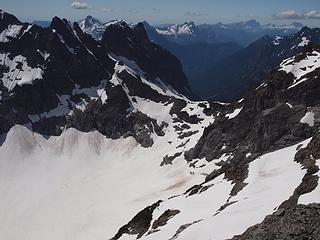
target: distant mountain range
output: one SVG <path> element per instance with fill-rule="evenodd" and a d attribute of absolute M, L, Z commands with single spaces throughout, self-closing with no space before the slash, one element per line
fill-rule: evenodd
<path fill-rule="evenodd" d="M 244 48 L 238 44 L 233 42 L 211 43 L 206 42 L 202 41 L 196 42 L 191 42 L 188 44 L 181 44 L 171 40 L 158 33 L 157 29 L 146 22 L 143 23 L 149 38 L 154 42 L 167 49 L 175 55 L 181 61 L 184 70 L 186 74 L 191 85 L 198 83 L 197 77 L 208 70 L 211 66 L 225 58 L 237 52 Z"/>
<path fill-rule="evenodd" d="M 245 48 L 207 68 L 209 71 L 204 71 L 201 75 L 197 76 L 197 82 L 191 82 L 193 91 L 207 98 L 211 98 L 222 101 L 228 101 L 241 98 L 242 94 L 250 87 L 258 85 L 273 68 L 281 62 L 281 60 L 304 51 L 304 48 L 309 47 L 309 43 L 313 42 L 313 45 L 320 44 L 320 29 L 318 28 L 311 29 L 307 27 L 304 27 L 297 33 L 293 35 L 280 37 L 278 36 L 272 37 L 266 36 L 259 39 Z"/>
<path fill-rule="evenodd" d="M 249 20 L 249 21 L 225 24 L 221 23 L 211 24 L 203 24 L 197 25 L 193 22 L 186 22 L 182 24 L 168 24 L 156 26 L 152 26 L 146 22 L 143 23 L 148 26 L 149 29 L 153 28 L 157 34 L 172 42 L 185 45 L 202 42 L 211 43 L 217 43 L 234 42 L 244 47 L 247 46 L 256 40 L 266 35 L 272 36 L 281 35 L 290 35 L 299 31 L 303 26 L 303 24 L 296 22 L 286 25 L 279 26 L 271 23 L 261 25 L 257 20 Z M 97 19 L 89 16 L 79 22 L 80 27 L 86 32 L 93 35 L 96 40 L 101 40 L 105 28 L 111 23 L 122 21 L 123 20 L 115 20 L 104 23 Z M 151 39 L 152 41 L 155 36 L 153 32 Z M 129 25 L 135 25 L 134 23 Z"/>
<path fill-rule="evenodd" d="M 183 24 L 171 25 L 164 27 L 156 27 L 156 31 L 161 35 L 170 40 L 182 44 L 188 44 L 198 42 L 216 43 L 227 42 L 234 42 L 245 47 L 254 41 L 266 35 L 272 36 L 279 35 L 289 35 L 295 33 L 300 30 L 303 26 L 301 23 L 294 22 L 293 24 L 278 26 L 274 24 L 268 24 L 262 25 L 255 20 L 250 20 L 244 22 L 224 24 L 223 23 L 211 24 L 205 24 L 197 25 L 193 22 L 187 22 Z"/>
<path fill-rule="evenodd" d="M 255 20 L 251 20 L 244 22 L 224 24 L 220 23 L 214 24 L 205 24 L 197 25 L 193 22 L 187 22 L 183 24 L 156 26 L 151 26 L 148 22 L 143 22 L 144 27 L 150 40 L 158 44 L 172 53 L 180 60 L 190 83 L 192 90 L 201 98 L 213 97 L 217 100 L 227 100 L 239 97 L 247 86 L 249 82 L 255 81 L 259 82 L 264 73 L 268 72 L 276 61 L 269 59 L 270 64 L 263 65 L 263 69 L 254 69 L 250 70 L 250 63 L 247 67 L 246 74 L 237 71 L 237 69 L 245 69 L 237 65 L 239 60 L 246 59 L 240 64 L 246 64 L 256 58 L 255 54 L 263 51 L 259 49 L 252 49 L 262 45 L 261 44 L 266 35 L 270 36 L 270 41 L 276 41 L 283 37 L 292 35 L 299 31 L 303 26 L 301 23 L 294 23 L 287 25 L 278 26 L 273 24 L 266 24 L 262 25 Z M 99 41 L 101 40 L 105 29 L 112 24 L 122 23 L 124 21 L 118 20 L 103 23 L 99 20 L 89 16 L 78 22 L 81 29 L 92 36 Z M 233 84 L 235 90 L 230 92 L 222 90 L 220 86 L 228 86 L 228 84 Z M 232 71 L 223 71 L 229 62 L 235 65 Z M 221 81 L 227 82 L 227 84 L 220 85 Z M 134 23 L 128 26 L 135 27 Z"/>

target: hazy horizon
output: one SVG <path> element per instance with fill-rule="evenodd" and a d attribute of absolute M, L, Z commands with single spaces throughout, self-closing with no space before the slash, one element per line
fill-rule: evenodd
<path fill-rule="evenodd" d="M 177 0 L 173 1 L 165 0 L 161 1 L 145 0 L 122 0 L 121 2 L 113 0 L 108 1 L 98 0 L 71 1 L 65 0 L 58 0 L 51 2 L 36 0 L 29 0 L 27 7 L 25 1 L 17 0 L 2 0 L 1 8 L 6 11 L 15 15 L 23 21 L 30 22 L 34 20 L 45 21 L 49 21 L 55 16 L 66 18 L 72 21 L 77 21 L 84 18 L 89 15 L 104 21 L 116 19 L 122 19 L 133 23 L 140 22 L 145 20 L 153 25 L 179 23 L 193 21 L 197 24 L 206 23 L 212 24 L 220 22 L 226 23 L 247 21 L 252 19 L 256 20 L 262 24 L 269 23 L 280 25 L 296 22 L 300 22 L 307 26 L 314 27 L 319 26 L 320 12 L 320 3 L 316 0 L 309 0 L 307 3 L 300 0 L 285 0 L 277 1 L 273 0 L 266 2 L 259 0 L 242 0 L 237 2 L 230 0 L 216 0 L 212 1 L 208 0 L 188 1 Z"/>

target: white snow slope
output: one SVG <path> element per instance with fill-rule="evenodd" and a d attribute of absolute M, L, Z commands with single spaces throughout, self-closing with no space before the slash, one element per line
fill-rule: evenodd
<path fill-rule="evenodd" d="M 13 240 L 18 239 L 32 240 L 55 239 L 63 240 L 78 239 L 108 239 L 129 219 L 143 208 L 159 199 L 180 193 L 197 182 L 203 179 L 203 175 L 191 176 L 190 171 L 184 161 L 175 161 L 171 167 L 160 167 L 159 158 L 170 150 L 168 144 L 160 140 L 156 142 L 152 150 L 140 147 L 133 138 L 114 140 L 107 139 L 98 132 L 82 133 L 70 128 L 59 137 L 51 137 L 47 140 L 41 136 L 33 133 L 24 127 L 17 126 L 11 129 L 4 144 L 0 148 L 0 231 L 1 239 Z"/>
<path fill-rule="evenodd" d="M 293 161 L 297 145 L 264 155 L 251 163 L 249 167 L 249 174 L 246 181 L 248 185 L 237 195 L 230 198 L 230 194 L 233 184 L 221 176 L 206 184 L 209 188 L 204 192 L 190 196 L 183 194 L 188 188 L 203 181 L 206 174 L 213 170 L 221 159 L 217 159 L 204 165 L 204 160 L 194 161 L 194 166 L 187 165 L 182 155 L 173 161 L 173 165 L 160 166 L 161 158 L 174 149 L 177 143 L 167 143 L 173 134 L 169 130 L 164 137 L 154 138 L 155 142 L 152 148 L 143 148 L 132 138 L 123 138 L 116 140 L 107 139 L 98 132 L 83 133 L 73 129 L 66 130 L 61 136 L 46 139 L 22 126 L 16 126 L 10 130 L 4 143 L 0 148 L 0 227 L 1 239 L 12 240 L 36 240 L 109 239 L 116 233 L 118 229 L 134 216 L 137 212 L 159 200 L 165 200 L 154 212 L 153 221 L 168 209 L 177 209 L 182 211 L 156 232 L 145 236 L 141 239 L 170 239 L 181 225 L 201 221 L 192 225 L 180 234 L 178 239 L 225 239 L 241 233 L 251 225 L 261 222 L 266 215 L 272 213 L 279 205 L 291 195 L 300 182 L 305 172 L 298 163 Z M 233 203 L 224 210 L 219 210 L 225 203 Z M 135 239 L 136 236 L 125 235 L 122 239 Z M 305 147 L 309 140 L 302 143 Z"/>
<path fill-rule="evenodd" d="M 205 184 L 211 188 L 197 195 L 188 196 L 182 195 L 166 200 L 154 211 L 154 221 L 169 208 L 182 211 L 170 220 L 168 224 L 162 227 L 158 231 L 144 236 L 140 239 L 151 239 L 155 240 L 164 239 L 171 239 L 175 234 L 179 227 L 183 225 L 192 224 L 178 235 L 178 239 L 188 240 L 217 239 L 217 240 L 228 239 L 243 232 L 249 227 L 262 221 L 266 215 L 273 213 L 282 202 L 290 197 L 295 189 L 300 183 L 306 171 L 301 169 L 300 165 L 293 160 L 299 144 L 287 148 L 261 156 L 250 164 L 249 169 L 249 174 L 246 180 L 247 186 L 235 196 L 230 197 L 230 192 L 232 188 L 233 184 L 227 181 L 221 176 Z M 309 143 L 310 139 L 301 143 L 303 148 Z M 220 208 L 227 203 L 231 204 L 223 210 Z M 123 239 L 132 239 L 125 235 Z"/>

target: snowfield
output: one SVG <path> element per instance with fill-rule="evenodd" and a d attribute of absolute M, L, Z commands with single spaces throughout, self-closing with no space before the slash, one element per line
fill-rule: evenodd
<path fill-rule="evenodd" d="M 209 239 L 216 239 L 218 240 L 229 239 L 236 235 L 243 233 L 247 228 L 262 221 L 266 215 L 273 213 L 282 202 L 290 197 L 296 188 L 300 183 L 306 171 L 301 169 L 300 165 L 294 161 L 294 157 L 297 150 L 297 146 L 301 144 L 303 148 L 310 142 L 310 138 L 302 143 L 261 156 L 250 164 L 249 169 L 249 174 L 246 180 L 247 186 L 235 196 L 229 197 L 233 184 L 225 179 L 221 176 L 206 184 L 207 185 L 214 185 L 198 195 L 193 195 L 189 197 L 182 195 L 178 197 L 170 199 L 161 204 L 160 208 L 156 209 L 153 219 L 157 219 L 166 209 L 177 209 L 182 212 L 170 220 L 169 224 L 160 229 L 160 231 L 145 236 L 141 239 L 170 239 L 175 233 L 180 226 L 196 222 L 180 234 L 178 239 L 194 240 Z M 231 204 L 223 210 L 220 208 L 227 203 Z"/>
<path fill-rule="evenodd" d="M 183 194 L 188 188 L 203 181 L 204 175 L 209 173 L 221 159 L 216 159 L 205 167 L 198 167 L 207 161 L 202 161 L 192 169 L 186 163 L 182 155 L 173 161 L 173 165 L 159 166 L 163 156 L 172 151 L 172 146 L 167 143 L 167 137 L 156 139 L 152 149 L 143 148 L 132 138 L 123 138 L 116 140 L 107 139 L 98 132 L 83 133 L 73 129 L 68 129 L 60 136 L 46 139 L 22 126 L 16 126 L 10 130 L 0 149 L 0 231 L 3 239 L 13 240 L 18 239 L 32 240 L 53 239 L 65 240 L 76 239 L 109 239 L 139 211 L 159 200 L 165 200 L 153 213 L 153 222 L 167 209 L 177 209 L 181 212 L 171 219 L 166 226 L 161 227 L 159 231 L 143 237 L 142 239 L 170 239 L 181 225 L 198 221 L 180 234 L 179 239 L 203 239 L 209 237 L 216 239 L 225 239 L 241 233 L 251 225 L 261 222 L 266 215 L 271 213 L 285 200 L 290 197 L 294 190 L 299 184 L 305 172 L 298 163 L 293 161 L 297 149 L 297 145 L 264 155 L 251 163 L 249 167 L 249 174 L 246 180 L 247 186 L 235 196 L 229 198 L 233 184 L 224 179 L 223 175 L 205 184 L 210 188 L 199 194 L 188 196 Z M 220 207 L 227 203 L 234 203 L 221 211 Z M 134 239 L 134 236 L 125 236 L 121 239 Z M 310 140 L 302 142 L 305 147 Z"/>
<path fill-rule="evenodd" d="M 110 239 L 120 227 L 129 219 L 146 206 L 156 201 L 182 192 L 203 179 L 201 174 L 191 176 L 190 171 L 184 161 L 174 161 L 171 167 L 160 167 L 159 158 L 169 151 L 162 142 L 156 143 L 152 150 L 140 147 L 133 138 L 114 140 L 107 139 L 98 132 L 82 133 L 72 129 L 67 130 L 59 137 L 52 137 L 46 139 L 21 126 L 16 126 L 9 131 L 6 141 L 0 148 L 0 231 L 3 239 L 23 239 L 27 240 L 48 239 Z"/>

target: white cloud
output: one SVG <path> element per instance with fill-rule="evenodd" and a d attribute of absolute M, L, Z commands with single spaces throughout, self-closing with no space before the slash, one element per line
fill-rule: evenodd
<path fill-rule="evenodd" d="M 285 11 L 279 12 L 272 15 L 271 18 L 276 19 L 320 19 L 320 12 L 314 10 L 306 12 L 300 13 L 294 10 L 287 10 Z"/>
<path fill-rule="evenodd" d="M 320 12 L 316 11 L 310 11 L 306 13 L 305 14 L 306 18 L 313 19 L 320 19 Z"/>
<path fill-rule="evenodd" d="M 298 13 L 294 10 L 287 10 L 285 11 L 279 12 L 277 13 L 272 15 L 271 18 L 280 19 L 303 19 L 304 17 L 303 15 Z"/>
<path fill-rule="evenodd" d="M 71 7 L 74 9 L 82 10 L 90 8 L 88 7 L 90 6 L 86 3 L 81 2 L 77 1 L 75 1 L 71 3 Z"/>

